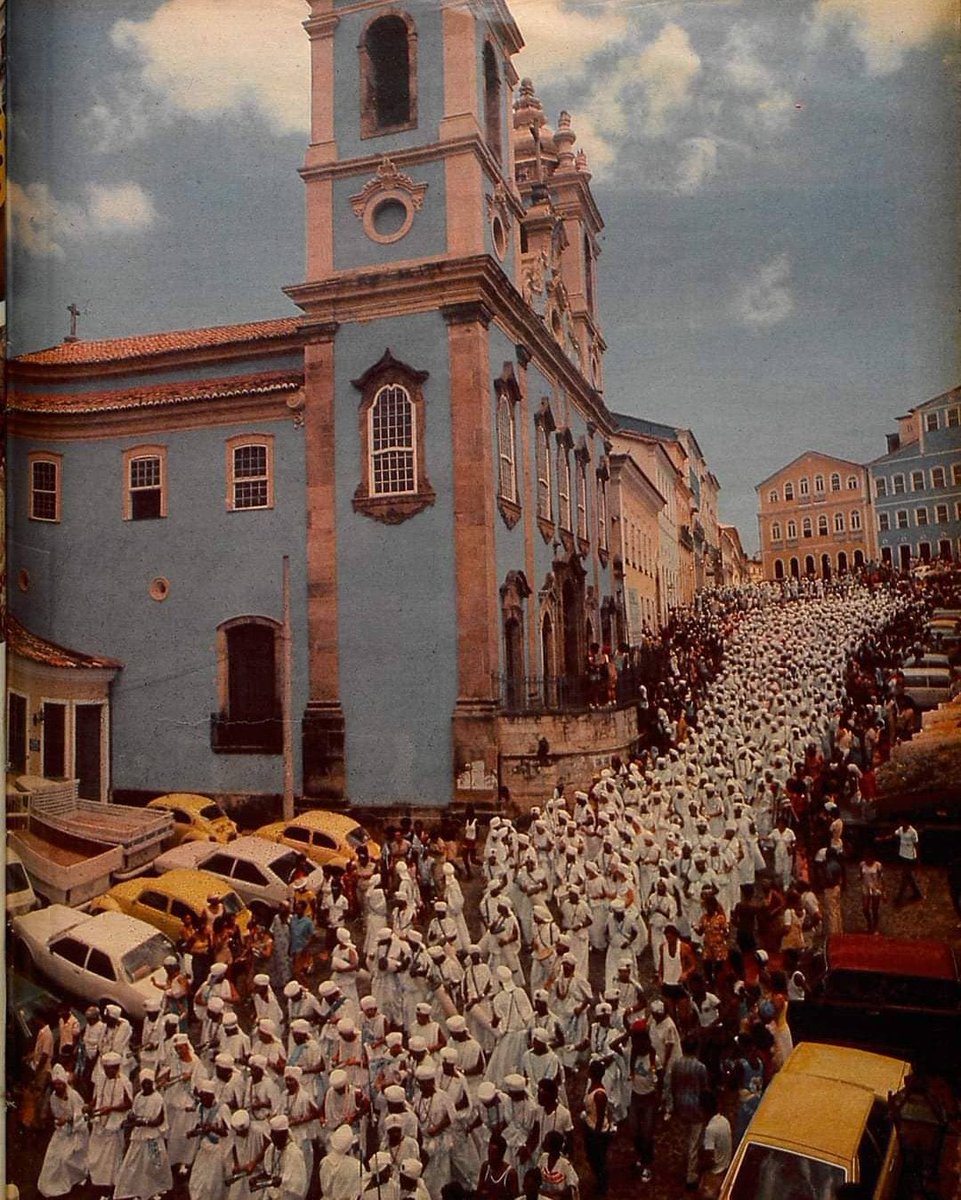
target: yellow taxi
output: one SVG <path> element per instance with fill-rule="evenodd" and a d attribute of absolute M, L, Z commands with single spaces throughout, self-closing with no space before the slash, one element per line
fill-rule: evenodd
<path fill-rule="evenodd" d="M 113 911 L 134 917 L 153 926 L 175 941 L 181 936 L 184 915 L 189 912 L 197 922 L 203 920 L 208 898 L 215 895 L 220 898 L 225 913 L 234 913 L 239 930 L 245 931 L 251 915 L 243 901 L 226 881 L 208 872 L 188 869 L 175 869 L 158 876 L 143 876 L 116 884 L 107 892 L 95 898 L 88 906 L 92 914 Z"/>
<path fill-rule="evenodd" d="M 380 847 L 355 820 L 346 814 L 322 810 L 309 810 L 289 821 L 273 822 L 254 831 L 256 836 L 275 842 L 282 842 L 301 851 L 316 864 L 341 870 L 350 862 L 355 860 L 359 849 L 365 846 L 372 859 L 378 859 Z"/>
<path fill-rule="evenodd" d="M 781 1200 L 792 1196 L 831 1197 L 842 1182 L 860 1182 L 871 1200 L 887 1200 L 895 1194 L 901 1163 L 898 1135 L 889 1113 L 888 1096 L 901 1090 L 912 1067 L 908 1062 L 860 1050 L 817 1043 L 800 1043 L 769 1084 L 735 1154 L 721 1187 L 719 1200 Z"/>
<path fill-rule="evenodd" d="M 206 841 L 224 843 L 237 839 L 238 832 L 235 824 L 214 801 L 203 795 L 184 793 L 172 793 L 155 798 L 148 803 L 147 808 L 171 812 L 174 818 L 174 845 L 192 841 Z"/>

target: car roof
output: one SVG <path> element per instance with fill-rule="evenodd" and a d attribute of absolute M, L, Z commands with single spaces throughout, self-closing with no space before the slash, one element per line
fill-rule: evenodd
<path fill-rule="evenodd" d="M 851 1084 L 870 1089 L 876 1098 L 886 1100 L 889 1093 L 898 1091 L 911 1068 L 910 1063 L 899 1059 L 854 1048 L 814 1042 L 802 1042 L 795 1047 L 781 1071 L 793 1076 L 804 1075 Z"/>
<path fill-rule="evenodd" d="M 773 1078 L 764 1092 L 744 1138 L 745 1143 L 756 1142 L 822 1159 L 846 1167 L 852 1161 L 875 1099 L 872 1089 L 852 1083 L 810 1076 L 810 1087 L 802 1087 L 799 1073 L 789 1074 L 783 1068 Z"/>
<path fill-rule="evenodd" d="M 290 821 L 279 822 L 284 826 L 295 825 L 324 832 L 345 834 L 358 826 L 358 822 L 353 818 L 345 814 L 326 810 L 309 810 L 297 815 Z"/>
<path fill-rule="evenodd" d="M 229 882 L 219 875 L 206 871 L 187 868 L 175 868 L 156 876 L 144 876 L 116 885 L 110 891 L 135 896 L 147 890 L 154 890 L 186 900 L 198 900 L 202 906 L 208 895 L 214 894 L 222 896 L 233 890 Z"/>
<path fill-rule="evenodd" d="M 293 847 L 276 843 L 254 835 L 246 835 L 224 845 L 211 844 L 211 855 L 220 853 L 244 858 L 268 865 L 284 855 L 298 852 Z"/>
<path fill-rule="evenodd" d="M 196 810 L 217 803 L 209 797 L 198 794 L 188 793 L 169 793 L 149 801 L 148 807 L 178 807 L 187 810 Z"/>
<path fill-rule="evenodd" d="M 938 979 L 955 981 L 959 978 L 957 961 L 950 944 L 936 939 L 910 939 L 854 933 L 830 935 L 827 945 L 827 961 L 831 970 L 848 970 L 881 973 L 919 978 Z"/>
<path fill-rule="evenodd" d="M 75 934 L 90 947 L 107 951 L 120 952 L 140 944 L 152 937 L 161 936 L 156 928 L 138 919 L 117 912 L 109 911 L 91 917 L 63 932 L 70 934 Z"/>

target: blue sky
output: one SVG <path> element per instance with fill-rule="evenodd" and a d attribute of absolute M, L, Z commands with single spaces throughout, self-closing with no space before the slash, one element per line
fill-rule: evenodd
<path fill-rule="evenodd" d="M 605 222 L 599 288 L 606 339 L 606 397 L 609 407 L 693 428 L 722 484 L 722 519 L 737 523 L 747 546 L 756 546 L 754 484 L 809 446 L 862 461 L 878 455 L 896 414 L 958 384 L 959 140 L 961 93 L 956 0 L 517 0 L 510 6 L 529 45 L 514 62 L 522 76 L 532 76 L 552 126 L 566 107 L 594 171 L 594 188 Z M 303 277 L 303 196 L 297 171 L 306 143 L 307 86 L 304 0 L 31 0 L 11 12 L 12 353 L 58 342 L 67 329 L 67 303 L 80 305 L 82 336 L 97 337 L 269 317 L 293 311 L 280 288 Z"/>

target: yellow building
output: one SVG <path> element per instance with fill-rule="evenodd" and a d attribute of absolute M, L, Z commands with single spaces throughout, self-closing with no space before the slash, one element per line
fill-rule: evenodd
<path fill-rule="evenodd" d="M 662 621 L 660 565 L 660 517 L 668 501 L 631 455 L 614 453 L 609 458 L 613 562 L 615 577 L 620 580 L 619 604 L 622 626 L 618 640 L 634 645 L 639 644 L 645 631 L 656 632 Z"/>
<path fill-rule="evenodd" d="M 811 450 L 804 453 L 757 485 L 760 541 L 764 578 L 771 580 L 806 577 L 830 578 L 861 566 L 875 557 L 874 528 L 867 469 L 859 464 Z"/>

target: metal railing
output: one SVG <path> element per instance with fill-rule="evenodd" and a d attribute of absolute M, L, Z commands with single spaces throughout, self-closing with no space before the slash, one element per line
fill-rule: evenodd
<path fill-rule="evenodd" d="M 494 692 L 502 712 L 508 714 L 575 713 L 607 708 L 625 708 L 637 704 L 644 694 L 642 687 L 651 695 L 661 675 L 660 655 L 653 654 L 650 661 L 629 666 L 619 673 L 614 691 L 614 705 L 610 704 L 607 681 L 595 682 L 588 675 L 532 676 L 494 674 L 492 678 Z"/>

